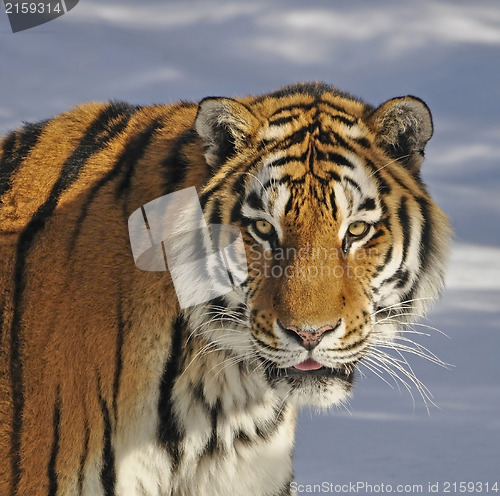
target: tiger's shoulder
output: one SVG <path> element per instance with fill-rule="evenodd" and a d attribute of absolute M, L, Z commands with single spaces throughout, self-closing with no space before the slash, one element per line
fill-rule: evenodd
<path fill-rule="evenodd" d="M 187 177 L 187 172 L 183 167 L 187 161 L 180 162 L 176 159 L 183 156 L 197 138 L 191 129 L 196 114 L 197 104 L 182 102 L 170 105 L 139 106 L 114 101 L 106 103 L 85 103 L 52 118 L 38 123 L 28 123 L 0 139 L 0 231 L 10 233 L 19 232 L 45 203 L 57 199 L 67 191 L 75 192 L 104 187 L 106 182 L 117 182 L 115 190 L 117 197 L 126 190 L 134 173 L 135 166 L 140 165 L 144 167 L 144 177 L 149 176 L 148 188 L 165 182 L 165 177 L 170 177 L 172 190 Z M 203 170 L 203 161 L 192 157 L 191 162 L 198 163 Z M 205 171 L 199 170 L 200 177 L 204 177 Z M 191 146 L 190 155 L 197 154 Z"/>

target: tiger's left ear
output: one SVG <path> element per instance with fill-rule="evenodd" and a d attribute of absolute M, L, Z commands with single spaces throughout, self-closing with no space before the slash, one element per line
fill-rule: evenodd
<path fill-rule="evenodd" d="M 433 128 L 432 117 L 429 109 L 423 101 L 413 96 L 407 96 L 392 99 L 379 106 L 368 118 L 367 123 L 376 134 L 376 139 L 380 147 L 384 149 L 389 156 L 393 158 L 413 172 L 418 172 L 424 157 L 424 147 L 433 134 Z"/>
<path fill-rule="evenodd" d="M 258 122 L 256 118 L 245 105 L 232 99 L 226 98 L 207 97 L 200 102 L 194 125 L 195 129 L 204 142 L 205 151 L 204 155 L 207 162 L 211 167 L 217 167 L 226 161 L 240 149 L 247 144 L 252 131 L 257 126 Z"/>

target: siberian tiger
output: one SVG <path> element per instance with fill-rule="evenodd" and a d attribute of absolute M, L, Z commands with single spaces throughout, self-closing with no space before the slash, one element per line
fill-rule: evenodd
<path fill-rule="evenodd" d="M 330 85 L 312 83 L 292 85 L 262 96 L 235 99 L 212 97 L 193 103 L 137 107 L 117 102 L 85 104 L 44 122 L 26 125 L 0 141 L 0 494 L 16 496 L 56 495 L 281 496 L 292 494 L 294 427 L 299 405 L 328 407 L 349 397 L 358 363 L 378 364 L 382 345 L 393 343 L 406 322 L 425 311 L 442 289 L 450 234 L 447 219 L 431 198 L 419 175 L 425 147 L 433 132 L 430 110 L 420 99 L 410 96 L 392 99 L 375 108 Z M 128 226 L 133 214 L 155 199 L 194 187 L 205 219 L 210 225 L 236 226 L 246 259 L 246 277 L 228 291 L 187 306 L 180 305 L 170 270 L 146 271 L 135 266 Z M 187 289 L 198 291 L 197 273 L 182 272 Z"/>

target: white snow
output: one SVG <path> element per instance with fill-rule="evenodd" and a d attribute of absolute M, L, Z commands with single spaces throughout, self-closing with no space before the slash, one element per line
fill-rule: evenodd
<path fill-rule="evenodd" d="M 429 494 L 429 482 L 500 482 L 500 289 L 500 3 L 496 0 L 450 0 L 407 2 L 392 0 L 308 0 L 233 0 L 142 0 L 82 0 L 72 11 L 56 20 L 28 31 L 12 34 L 5 14 L 0 7 L 0 133 L 27 121 L 43 119 L 83 101 L 116 99 L 142 104 L 201 98 L 210 95 L 239 95 L 269 91 L 285 84 L 306 80 L 324 80 L 376 104 L 394 96 L 413 94 L 427 101 L 434 115 L 435 133 L 427 149 L 423 173 L 433 195 L 450 217 L 456 232 L 447 290 L 424 325 L 438 328 L 449 337 L 427 327 L 414 326 L 430 336 L 413 336 L 452 367 L 443 368 L 411 355 L 407 358 L 418 377 L 431 391 L 438 408 L 431 406 L 429 415 L 420 396 L 413 387 L 414 403 L 404 387 L 392 383 L 392 388 L 371 373 L 359 379 L 349 409 L 322 414 L 305 411 L 300 418 L 295 460 L 297 480 L 300 484 L 349 483 L 393 484 L 423 484 L 421 494 Z"/>

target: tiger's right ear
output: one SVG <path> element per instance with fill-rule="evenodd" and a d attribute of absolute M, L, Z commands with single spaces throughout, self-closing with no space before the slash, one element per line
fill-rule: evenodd
<path fill-rule="evenodd" d="M 208 97 L 200 102 L 194 125 L 195 129 L 203 141 L 205 150 L 204 155 L 207 162 L 211 167 L 217 167 L 226 161 L 240 149 L 247 144 L 252 132 L 258 125 L 257 119 L 244 104 L 228 98 Z"/>
<path fill-rule="evenodd" d="M 371 114 L 368 119 L 368 125 L 375 131 L 378 144 L 385 150 L 388 155 L 413 172 L 418 172 L 424 157 L 424 149 L 433 132 L 432 116 L 426 104 L 418 98 L 411 96 L 392 98 L 384 103 Z"/>

